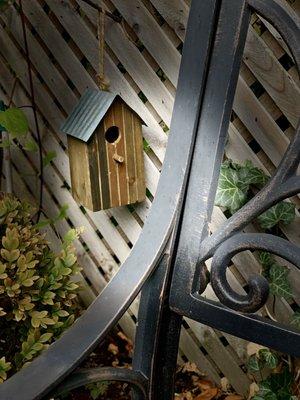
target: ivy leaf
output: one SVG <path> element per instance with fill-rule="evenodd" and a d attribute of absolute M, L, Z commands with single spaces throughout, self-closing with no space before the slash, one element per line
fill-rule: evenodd
<path fill-rule="evenodd" d="M 252 355 L 248 360 L 247 365 L 247 369 L 248 367 L 249 372 L 257 372 L 261 370 L 261 366 L 259 362 L 259 359 L 255 356 L 257 355 Z"/>
<path fill-rule="evenodd" d="M 298 329 L 300 329 L 300 311 L 298 311 L 294 313 L 291 320 L 291 325 L 295 326 Z"/>
<path fill-rule="evenodd" d="M 224 207 L 229 210 L 232 214 L 235 212 L 245 204 L 247 200 L 247 196 L 249 188 L 249 185 L 240 180 L 238 172 L 234 170 L 226 165 L 222 165 L 221 169 L 219 181 L 218 188 L 216 196 L 215 203 L 218 206 Z"/>
<path fill-rule="evenodd" d="M 293 297 L 291 286 L 288 280 L 288 276 L 289 272 L 287 268 L 276 263 L 271 266 L 269 273 L 270 291 L 273 295 L 274 295 L 285 298 L 285 299 L 289 299 Z"/>
<path fill-rule="evenodd" d="M 5 128 L 7 132 L 11 133 L 13 136 L 17 137 L 26 134 L 29 128 L 28 123 L 26 116 L 23 111 L 17 108 L 10 108 L 8 109 L 0 112 L 0 125 Z"/>
<path fill-rule="evenodd" d="M 237 169 L 239 174 L 240 180 L 242 180 L 245 184 L 259 186 L 257 187 L 261 188 L 267 183 L 269 179 L 268 177 L 261 169 L 254 166 L 253 165 L 251 161 L 246 161 L 244 165 L 240 166 L 237 163 L 235 168 Z"/>
<path fill-rule="evenodd" d="M 263 349 L 259 350 L 259 357 L 264 361 L 266 366 L 271 369 L 275 369 L 277 367 L 278 363 L 278 359 L 276 355 L 268 349 Z"/>
<path fill-rule="evenodd" d="M 270 229 L 276 225 L 280 222 L 286 225 L 290 224 L 294 220 L 295 216 L 295 206 L 293 203 L 285 202 L 280 202 L 262 214 L 258 217 L 258 221 L 262 229 Z"/>

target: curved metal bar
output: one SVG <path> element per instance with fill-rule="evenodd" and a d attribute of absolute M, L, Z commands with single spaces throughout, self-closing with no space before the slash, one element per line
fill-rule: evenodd
<path fill-rule="evenodd" d="M 266 303 L 269 292 L 269 286 L 268 282 L 264 277 L 257 275 L 251 277 L 248 283 L 249 291 L 247 295 L 241 295 L 235 292 L 230 286 L 226 277 L 226 270 L 229 266 L 231 260 L 234 255 L 245 250 L 263 250 L 268 251 L 281 257 L 292 263 L 300 269 L 300 248 L 284 239 L 268 234 L 260 234 L 253 233 L 249 234 L 238 234 L 225 241 L 216 251 L 212 261 L 211 272 L 211 283 L 214 290 L 221 303 L 236 311 L 247 312 L 256 312 Z"/>
<path fill-rule="evenodd" d="M 273 205 L 285 198 L 293 195 L 299 193 L 299 178 L 295 177 L 296 172 L 299 165 L 300 155 L 300 123 L 299 121 L 295 136 L 288 148 L 275 174 L 267 185 L 250 201 L 230 218 L 226 222 L 216 233 L 204 239 L 200 247 L 199 265 L 205 260 L 212 256 L 217 247 L 225 240 L 237 232 L 242 230 L 249 222 Z M 282 4 L 280 0 L 248 0 L 249 6 L 255 11 L 260 14 L 274 26 L 281 34 L 286 41 L 296 62 L 297 68 L 299 74 L 300 68 L 300 21 L 296 14 L 287 10 Z"/>
<path fill-rule="evenodd" d="M 104 381 L 119 382 L 124 382 L 128 383 L 136 389 L 139 393 L 145 400 L 147 397 L 147 388 L 148 382 L 146 378 L 140 373 L 132 370 L 126 369 L 117 368 L 109 367 L 100 368 L 86 369 L 75 372 L 63 382 L 63 384 L 59 385 L 56 389 L 50 396 L 55 398 L 60 395 L 82 386 L 92 383 Z"/>
<path fill-rule="evenodd" d="M 120 270 L 89 308 L 61 338 L 50 346 L 48 350 L 0 386 L 0 398 L 7 400 L 36 400 L 40 399 L 49 392 L 73 370 L 117 322 L 127 309 L 139 292 L 142 286 L 159 262 L 174 225 L 175 216 L 180 212 L 182 205 L 182 194 L 185 187 L 194 145 L 208 62 L 210 54 L 212 31 L 210 18 L 203 20 L 201 11 L 205 5 L 200 2 L 194 2 L 195 17 L 202 23 L 195 24 L 186 40 L 182 60 L 167 151 L 161 175 L 158 189 L 149 215 L 138 242 Z M 195 52 L 195 43 L 198 48 Z"/>
<path fill-rule="evenodd" d="M 299 19 L 297 15 L 291 8 L 292 7 L 286 8 L 282 0 L 247 0 L 250 7 L 256 12 L 261 15 L 277 29 L 285 41 L 291 52 L 294 58 L 299 70 L 300 62 L 299 31 L 300 24 L 299 23 Z"/>

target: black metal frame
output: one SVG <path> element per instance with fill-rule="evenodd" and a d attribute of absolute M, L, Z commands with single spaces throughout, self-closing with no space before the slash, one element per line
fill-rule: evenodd
<path fill-rule="evenodd" d="M 248 281 L 249 291 L 245 297 L 235 293 L 226 281 L 226 270 L 233 255 L 247 249 L 264 249 L 281 256 L 300 268 L 300 249 L 285 240 L 265 234 L 246 234 L 241 231 L 251 220 L 279 201 L 298 193 L 300 189 L 300 177 L 296 175 L 300 156 L 300 131 L 299 127 L 279 167 L 267 186 L 231 218 L 214 235 L 209 236 L 208 223 L 211 217 L 220 166 L 223 156 L 232 105 L 251 12 L 256 11 L 277 28 L 289 46 L 298 67 L 300 66 L 300 44 L 299 21 L 283 7 L 280 0 L 193 0 L 191 9 L 183 55 L 168 147 L 156 197 L 140 238 L 131 255 L 105 289 L 79 320 L 61 338 L 29 365 L 0 386 L 0 398 L 7 400 L 34 400 L 47 398 L 86 383 L 101 380 L 126 381 L 132 385 L 134 399 L 172 400 L 173 388 L 182 315 L 226 332 L 296 356 L 300 356 L 300 332 L 252 314 L 265 304 L 268 293 L 268 283 L 260 276 L 255 276 Z M 109 368 L 71 373 L 119 320 L 142 289 L 132 371 Z M 205 261 L 212 256 L 211 284 L 221 303 L 208 300 L 201 296 L 207 285 Z"/>

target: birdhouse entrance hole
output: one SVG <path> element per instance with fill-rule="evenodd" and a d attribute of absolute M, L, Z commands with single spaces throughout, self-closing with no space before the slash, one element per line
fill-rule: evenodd
<path fill-rule="evenodd" d="M 119 128 L 117 126 L 113 126 L 109 128 L 108 128 L 105 133 L 105 138 L 107 142 L 112 143 L 116 142 L 119 137 L 120 133 L 119 132 Z"/>

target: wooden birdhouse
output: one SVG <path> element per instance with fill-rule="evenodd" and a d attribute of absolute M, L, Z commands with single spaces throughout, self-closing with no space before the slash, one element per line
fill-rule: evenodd
<path fill-rule="evenodd" d="M 143 201 L 146 193 L 144 173 L 142 129 L 142 122 L 139 116 L 117 95 L 104 91 L 88 89 L 84 94 L 75 108 L 62 126 L 61 131 L 68 136 L 68 147 L 70 163 L 71 181 L 73 197 L 80 203 L 91 210 L 96 211 Z"/>

